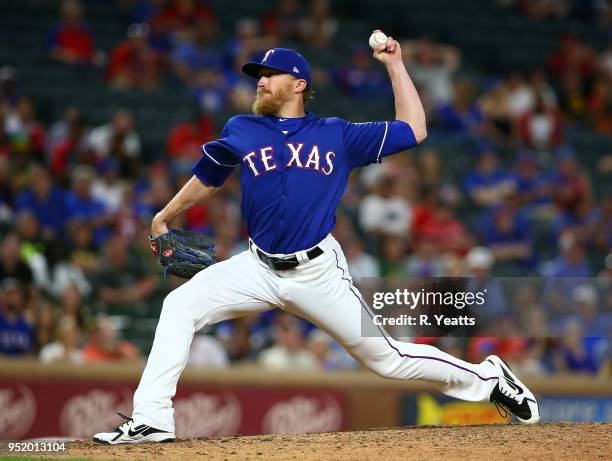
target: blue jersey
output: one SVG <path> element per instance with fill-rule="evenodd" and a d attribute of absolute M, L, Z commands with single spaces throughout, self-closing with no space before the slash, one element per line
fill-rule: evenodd
<path fill-rule="evenodd" d="M 317 245 L 335 227 L 335 213 L 345 189 L 351 169 L 382 161 L 382 157 L 416 146 L 417 142 L 410 126 L 402 121 L 353 123 L 337 118 L 321 118 L 309 113 L 305 117 L 288 119 L 259 116 L 235 116 L 226 123 L 220 138 L 202 146 L 202 155 L 193 168 L 194 173 L 204 184 L 220 187 L 236 167 L 241 166 L 242 211 L 249 236 L 264 251 L 274 254 L 294 253 Z"/>
<path fill-rule="evenodd" d="M 34 332 L 32 327 L 22 315 L 11 321 L 0 311 L 0 355 L 6 355 L 10 356 L 26 354 L 32 352 L 34 348 Z"/>

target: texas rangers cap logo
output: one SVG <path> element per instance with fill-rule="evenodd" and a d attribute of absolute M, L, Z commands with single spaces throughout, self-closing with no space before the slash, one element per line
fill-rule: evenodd
<path fill-rule="evenodd" d="M 271 49 L 266 52 L 263 59 L 262 58 L 262 63 L 267 61 L 268 57 L 277 50 L 273 49 Z"/>

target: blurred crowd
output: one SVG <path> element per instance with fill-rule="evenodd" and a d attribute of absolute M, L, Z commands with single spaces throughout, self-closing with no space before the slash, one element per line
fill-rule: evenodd
<path fill-rule="evenodd" d="M 119 110 L 103 124 L 91 123 L 86 108 L 65 107 L 63 118 L 44 124 L 37 118 L 37 101 L 20 92 L 17 73 L 9 67 L 0 68 L 0 357 L 38 356 L 44 362 L 66 360 L 78 363 L 141 360 L 146 352 L 121 336 L 140 331 L 151 337 L 153 330 L 143 327 L 158 314 L 164 294 L 182 282 L 171 277 L 165 282 L 145 239 L 151 218 L 188 179 L 202 144 L 219 134 L 215 114 L 250 111 L 255 82 L 242 77 L 240 67 L 245 61 L 260 58 L 265 50 L 288 43 L 325 50 L 340 26 L 327 0 L 281 0 L 263 17 L 238 20 L 234 38 L 220 48 L 210 46 L 220 21 L 210 4 L 195 0 L 118 1 L 118 5 L 129 10 L 133 21 L 121 43 L 108 53 L 98 50 L 86 21 L 87 12 L 77 0 L 62 2 L 58 22 L 47 36 L 48 58 L 72 66 L 98 66 L 112 88 L 149 90 L 165 85 L 168 78 L 189 89 L 199 109 L 194 117 L 171 128 L 163 155 L 145 162 L 142 133 L 129 110 Z M 344 248 L 353 278 L 388 277 L 473 276 L 484 284 L 494 284 L 494 275 L 582 278 L 567 294 L 563 322 L 552 326 L 544 316 L 533 322 L 532 338 L 509 323 L 502 307 L 497 318 L 471 340 L 418 338 L 474 362 L 493 352 L 505 357 L 520 370 L 541 374 L 558 372 L 601 373 L 610 361 L 612 329 L 612 189 L 595 193 L 594 182 L 611 184 L 612 151 L 589 166 L 565 139 L 567 128 L 612 135 L 612 39 L 606 49 L 597 49 L 569 34 L 541 67 L 525 74 L 487 75 L 481 85 L 461 76 L 465 61 L 459 48 L 424 37 L 401 41 L 405 62 L 425 104 L 429 126 L 457 149 L 451 159 L 442 147 L 425 145 L 352 174 L 333 232 Z M 337 369 L 357 367 L 356 362 L 326 334 L 305 321 L 277 310 L 216 325 L 195 337 L 190 358 L 191 365 L 222 367 L 249 360 L 270 368 Z M 240 184 L 235 174 L 214 197 L 178 218 L 172 225 L 215 235 L 220 262 L 243 250 L 246 234 L 240 215 Z M 346 63 L 334 69 L 313 68 L 314 88 L 330 87 L 347 96 L 366 101 L 393 97 L 384 70 L 375 64 L 369 49 L 355 44 Z M 538 296 L 527 290 L 509 301 L 515 306 L 538 304 Z"/>
<path fill-rule="evenodd" d="M 605 26 L 612 24 L 612 2 L 609 0 L 498 0 L 498 3 L 514 9 L 532 20 L 542 20 L 553 19 L 562 20 L 569 19 L 583 21 L 590 23 L 597 23 Z"/>

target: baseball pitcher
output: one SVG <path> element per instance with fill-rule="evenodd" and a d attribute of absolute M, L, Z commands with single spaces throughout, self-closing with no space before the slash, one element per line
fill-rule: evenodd
<path fill-rule="evenodd" d="M 279 308 L 308 320 L 329 334 L 366 367 L 383 377 L 398 379 L 420 379 L 436 383 L 443 394 L 469 401 L 491 401 L 504 406 L 522 422 L 535 424 L 539 419 L 539 409 L 534 395 L 499 357 L 491 356 L 479 364 L 467 363 L 431 346 L 399 342 L 383 334 L 379 337 L 361 337 L 361 315 L 374 315 L 353 284 L 342 249 L 331 233 L 335 225 L 335 213 L 353 169 L 382 161 L 385 157 L 416 146 L 426 138 L 426 120 L 419 96 L 403 63 L 399 42 L 388 36 L 386 42 L 375 45 L 373 57 L 385 65 L 391 82 L 395 100 L 395 120 L 355 124 L 338 118 L 320 118 L 304 109 L 311 92 L 311 77 L 307 61 L 293 49 L 277 48 L 269 50 L 260 62 L 246 63 L 241 70 L 258 81 L 252 115 L 237 115 L 227 122 L 219 138 L 202 146 L 201 157 L 193 167 L 193 176 L 153 219 L 151 233 L 154 250 L 160 251 L 157 244 L 167 238 L 180 239 L 167 226 L 172 218 L 211 196 L 227 179 L 240 166 L 242 194 L 241 208 L 249 236 L 249 249 L 227 260 L 197 271 L 193 277 L 166 297 L 147 364 L 134 397 L 133 415 L 114 430 L 94 435 L 93 441 L 109 444 L 171 441 L 176 438 L 172 402 L 179 377 L 186 364 L 193 336 L 202 327 L 246 314 Z M 164 256 L 185 255 L 185 251 L 170 247 L 163 250 Z M 207 245 L 197 247 L 205 253 Z"/>

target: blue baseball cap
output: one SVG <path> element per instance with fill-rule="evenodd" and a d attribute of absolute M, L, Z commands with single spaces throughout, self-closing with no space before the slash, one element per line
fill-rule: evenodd
<path fill-rule="evenodd" d="M 271 69 L 290 74 L 300 79 L 304 79 L 310 87 L 311 83 L 311 77 L 309 67 L 307 62 L 303 56 L 292 49 L 282 48 L 274 48 L 267 51 L 260 62 L 249 62 L 242 67 L 242 71 L 247 75 L 256 78 L 260 77 L 259 72 L 263 69 Z"/>

